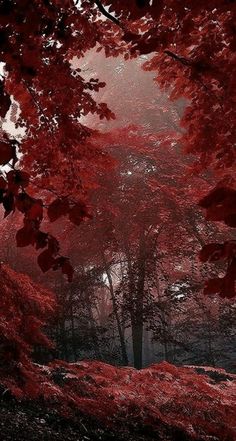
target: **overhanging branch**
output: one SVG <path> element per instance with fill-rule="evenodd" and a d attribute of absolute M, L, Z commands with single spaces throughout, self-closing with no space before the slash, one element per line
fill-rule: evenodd
<path fill-rule="evenodd" d="M 94 2 L 97 6 L 100 12 L 107 18 L 113 22 L 120 27 L 123 28 L 122 25 L 118 19 L 112 15 L 105 9 L 100 0 L 95 0 Z"/>

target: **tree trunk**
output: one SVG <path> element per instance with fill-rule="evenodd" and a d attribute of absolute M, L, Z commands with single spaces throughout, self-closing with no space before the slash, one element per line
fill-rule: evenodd
<path fill-rule="evenodd" d="M 118 332 L 119 336 L 121 351 L 122 360 L 122 364 L 126 366 L 128 365 L 128 357 L 127 353 L 125 340 L 121 322 L 118 311 L 113 285 L 111 274 L 109 269 L 104 254 L 103 257 L 103 261 L 105 268 L 106 273 L 108 280 L 112 303 L 113 309 L 114 314 L 116 319 Z"/>
<path fill-rule="evenodd" d="M 72 299 L 71 298 L 70 310 L 70 314 L 71 328 L 71 332 L 72 344 L 73 358 L 75 362 L 77 359 L 77 354 L 76 341 L 75 328 L 74 319 L 74 315 Z"/>
<path fill-rule="evenodd" d="M 67 338 L 67 334 L 65 326 L 65 321 L 64 314 L 61 318 L 60 323 L 60 332 L 61 350 L 61 358 L 67 361 L 69 361 L 68 345 Z"/>
<path fill-rule="evenodd" d="M 88 300 L 86 304 L 86 310 L 87 308 L 89 322 L 90 328 L 91 337 L 93 342 L 94 347 L 94 351 L 96 359 L 101 359 L 101 354 L 99 344 L 99 339 L 97 334 L 96 323 L 93 314 L 91 305 L 89 299 Z"/>
<path fill-rule="evenodd" d="M 141 369 L 142 367 L 143 338 L 143 322 L 138 322 L 140 323 L 136 323 L 132 324 L 132 337 L 133 355 L 133 359 L 134 367 L 137 369 Z"/>
<path fill-rule="evenodd" d="M 143 362 L 143 328 L 144 324 L 143 309 L 144 296 L 145 276 L 145 265 L 146 261 L 145 242 L 145 235 L 144 230 L 141 234 L 139 243 L 138 264 L 137 272 L 138 277 L 137 284 L 135 291 L 134 300 L 134 306 L 131 314 L 132 336 L 133 351 L 134 363 L 134 367 L 141 370 Z"/>

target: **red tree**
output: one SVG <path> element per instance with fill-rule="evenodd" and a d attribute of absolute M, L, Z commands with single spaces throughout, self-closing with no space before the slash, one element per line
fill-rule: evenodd
<path fill-rule="evenodd" d="M 13 169 L 1 183 L 2 202 L 7 214 L 18 208 L 24 215 L 24 227 L 18 234 L 18 244 L 30 243 L 38 249 L 43 249 L 38 261 L 43 271 L 61 267 L 71 280 L 72 269 L 67 259 L 59 255 L 59 246 L 56 240 L 39 230 L 45 205 L 35 188 L 44 187 L 52 196 L 56 192 L 59 196 L 50 207 L 50 219 L 66 214 L 73 223 L 79 224 L 88 214 L 85 204 L 85 189 L 95 185 L 97 173 L 112 163 L 99 143 L 94 144 L 93 139 L 95 135 L 91 129 L 82 125 L 78 118 L 94 112 L 101 118 L 114 118 L 104 103 L 96 103 L 90 93 L 105 85 L 96 79 L 84 80 L 79 68 L 73 70 L 70 63 L 74 55 L 81 57 L 87 50 L 98 46 L 105 49 L 106 55 L 123 54 L 127 57 L 156 52 L 155 56 L 145 64 L 145 68 L 158 71 L 157 79 L 161 87 L 172 87 L 172 99 L 185 97 L 190 102 L 181 121 L 185 131 L 182 140 L 185 150 L 199 156 L 197 168 L 213 166 L 221 176 L 225 166 L 230 177 L 224 184 L 227 201 L 221 199 L 224 208 L 227 204 L 227 214 L 221 220 L 226 221 L 230 226 L 234 226 L 234 196 L 227 186 L 232 185 L 232 175 L 235 158 L 234 149 L 235 135 L 233 129 L 235 121 L 235 81 L 231 74 L 235 66 L 235 35 L 234 31 L 235 13 L 235 4 L 226 0 L 215 0 L 207 4 L 203 1 L 197 2 L 187 0 L 180 3 L 173 0 L 146 2 L 132 1 L 127 3 L 123 0 L 112 2 L 108 0 L 91 2 L 83 0 L 78 8 L 72 1 L 26 1 L 19 3 L 2 0 L 0 5 L 1 13 L 1 60 L 4 64 L 4 74 L 1 89 L 1 116 L 5 116 L 11 104 L 11 95 L 19 104 L 21 113 L 18 123 L 25 127 L 26 133 L 20 144 L 8 133 L 4 134 L 1 145 L 1 165 L 9 163 Z M 204 207 L 219 205 L 218 192 L 203 202 Z M 22 165 L 26 171 L 16 170 L 18 151 L 23 153 Z M 229 269 L 226 276 L 233 283 L 233 270 Z M 233 254 L 226 252 L 225 259 L 231 262 Z M 60 168 L 60 177 L 54 172 Z"/>
<path fill-rule="evenodd" d="M 0 346 L 1 362 L 0 366 L 1 384 L 10 390 L 15 395 L 19 397 L 26 395 L 31 396 L 46 393 L 48 387 L 50 390 L 50 385 L 45 383 L 45 392 L 44 387 L 40 382 L 44 379 L 42 372 L 37 365 L 33 364 L 31 358 L 31 354 L 35 345 L 51 346 L 52 344 L 43 332 L 43 327 L 55 308 L 55 300 L 52 294 L 46 289 L 36 284 L 27 276 L 13 271 L 8 265 L 1 263 L 0 266 L 1 286 L 0 291 L 0 307 L 1 311 L 0 328 Z"/>

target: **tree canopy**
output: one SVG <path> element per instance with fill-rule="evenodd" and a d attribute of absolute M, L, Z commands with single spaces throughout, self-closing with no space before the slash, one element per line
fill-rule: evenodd
<path fill-rule="evenodd" d="M 116 117 L 104 102 L 96 102 L 94 93 L 106 84 L 95 78 L 85 79 L 79 67 L 73 68 L 73 57 L 81 58 L 90 49 L 105 51 L 106 57 L 121 55 L 127 59 L 143 54 L 151 54 L 150 59 L 144 63 L 144 69 L 157 71 L 156 81 L 163 88 L 171 88 L 171 99 L 185 98 L 188 102 L 181 121 L 183 132 L 181 140 L 184 151 L 196 156 L 195 170 L 199 171 L 207 167 L 215 170 L 219 181 L 217 188 L 200 201 L 206 210 L 208 219 L 224 222 L 231 227 L 235 226 L 235 194 L 233 173 L 235 161 L 235 78 L 231 74 L 235 67 L 235 3 L 227 0 L 217 0 L 209 2 L 175 1 L 88 1 L 18 1 L 2 0 L 0 5 L 1 17 L 1 61 L 2 65 L 1 88 L 1 115 L 4 119 L 15 102 L 20 109 L 17 125 L 24 128 L 24 135 L 17 139 L 4 126 L 1 143 L 1 165 L 10 167 L 1 179 L 1 200 L 6 216 L 18 209 L 23 215 L 23 226 L 17 233 L 17 246 L 32 245 L 41 251 L 38 257 L 38 263 L 43 271 L 61 268 L 71 281 L 73 270 L 67 258 L 61 255 L 58 240 L 41 230 L 41 224 L 46 211 L 51 222 L 63 215 L 78 226 L 84 218 L 91 216 L 87 203 L 87 190 L 96 186 L 99 173 L 114 165 L 112 158 L 103 147 L 99 132 L 85 125 L 80 121 L 88 114 L 97 114 L 102 120 Z M 225 281 L 211 282 L 210 292 L 225 292 L 225 285 L 234 284 L 234 264 L 232 260 L 232 246 L 226 247 L 223 257 L 229 263 Z"/>
<path fill-rule="evenodd" d="M 78 0 L 0 0 L 0 204 L 4 221 L 1 228 L 0 271 L 0 356 L 1 386 L 17 397 L 43 398 L 64 412 L 79 408 L 104 422 L 113 417 L 119 425 L 127 416 L 136 423 L 141 413 L 146 424 L 155 429 L 161 421 L 163 433 L 171 426 L 192 439 L 227 436 L 229 440 L 235 437 L 235 409 L 231 409 L 235 394 L 235 376 L 217 370 L 201 377 L 190 367 L 179 368 L 166 364 L 138 372 L 131 368 L 120 368 L 94 362 L 77 364 L 78 352 L 85 347 L 99 359 L 127 366 L 131 362 L 137 370 L 143 367 L 145 338 L 154 345 L 157 340 L 167 361 L 180 361 L 179 351 L 183 351 L 182 364 L 191 351 L 194 338 L 198 361 L 206 353 L 214 366 L 225 343 L 229 349 L 228 366 L 232 369 L 235 309 L 232 299 L 236 296 L 236 244 L 234 234 L 236 225 L 235 136 L 236 108 L 236 75 L 236 2 L 232 0 Z M 46 369 L 34 362 L 40 360 L 42 346 L 53 361 Z M 146 395 L 154 397 L 147 406 Z M 49 319 L 56 309 L 52 325 Z M 203 279 L 207 280 L 202 294 Z"/>

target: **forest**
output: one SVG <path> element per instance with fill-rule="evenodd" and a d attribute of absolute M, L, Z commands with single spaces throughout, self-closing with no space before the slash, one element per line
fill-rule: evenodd
<path fill-rule="evenodd" d="M 0 428 L 2 441 L 236 441 L 236 136 L 236 1 L 229 0 L 0 0 L 0 334 Z"/>

